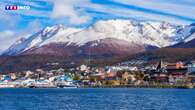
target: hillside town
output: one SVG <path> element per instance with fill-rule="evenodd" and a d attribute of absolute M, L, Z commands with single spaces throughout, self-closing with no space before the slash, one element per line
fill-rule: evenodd
<path fill-rule="evenodd" d="M 195 85 L 195 61 L 183 62 L 179 62 L 171 63 L 160 60 L 158 63 L 153 64 L 149 64 L 143 67 L 141 66 L 130 66 L 131 62 L 121 63 L 114 66 L 96 67 L 90 67 L 86 65 L 80 65 L 79 67 L 67 69 L 59 68 L 59 69 L 47 71 L 42 69 L 37 69 L 34 71 L 29 71 L 31 70 L 21 72 L 13 73 L 0 73 L 0 88 L 64 88 L 69 87 L 73 88 L 84 87 L 146 87 L 173 88 L 177 87 L 180 88 L 193 88 Z M 138 63 L 144 63 L 139 61 Z"/>

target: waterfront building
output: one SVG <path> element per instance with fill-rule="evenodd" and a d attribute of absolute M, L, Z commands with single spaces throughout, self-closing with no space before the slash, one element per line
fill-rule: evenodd
<path fill-rule="evenodd" d="M 88 70 L 88 67 L 87 66 L 83 64 L 83 65 L 80 66 L 80 71 L 84 71 Z"/>
<path fill-rule="evenodd" d="M 108 66 L 105 68 L 108 72 L 108 70 L 113 71 L 117 71 L 126 70 L 133 71 L 137 71 L 139 69 L 135 66 L 129 66 L 125 65 L 127 66 L 117 65 L 119 66 Z"/>
<path fill-rule="evenodd" d="M 3 80 L 3 75 L 0 74 L 0 81 Z"/>
<path fill-rule="evenodd" d="M 161 59 L 156 68 L 156 72 L 160 72 L 158 73 L 162 72 L 166 72 L 166 66 L 162 60 Z"/>
<path fill-rule="evenodd" d="M 21 80 L 21 85 L 24 87 L 30 87 L 35 85 L 36 81 L 37 80 L 33 79 L 28 78 L 30 79 Z"/>
<path fill-rule="evenodd" d="M 187 63 L 187 69 L 188 73 L 192 73 L 195 72 L 195 61 L 190 61 L 192 62 Z"/>
<path fill-rule="evenodd" d="M 166 65 L 166 69 L 178 69 L 185 68 L 184 63 L 182 62 L 178 62 L 174 63 L 167 63 Z"/>
<path fill-rule="evenodd" d="M 156 69 L 153 69 L 149 71 L 150 79 L 150 81 L 152 81 L 161 83 L 168 82 L 168 75 L 166 70 L 166 66 L 164 62 L 161 60 L 160 60 L 156 67 Z"/>
<path fill-rule="evenodd" d="M 34 87 L 39 88 L 43 88 L 54 87 L 54 86 L 49 80 L 45 79 L 41 78 L 43 79 L 36 80 L 34 84 Z"/>
<path fill-rule="evenodd" d="M 105 73 L 105 80 L 116 80 L 117 76 L 116 78 L 116 73 L 112 72 L 109 72 Z"/>
<path fill-rule="evenodd" d="M 34 74 L 32 71 L 25 71 L 25 77 L 27 78 Z"/>
<path fill-rule="evenodd" d="M 62 68 L 60 68 L 55 72 L 59 75 L 63 75 L 64 73 L 64 69 Z"/>
<path fill-rule="evenodd" d="M 55 81 L 55 85 L 59 87 L 71 87 L 69 86 L 73 87 L 76 86 L 74 83 L 73 79 L 71 78 L 70 73 L 65 73 L 64 75 L 60 75 L 56 77 Z"/>
<path fill-rule="evenodd" d="M 187 69 L 182 62 L 170 63 L 165 63 L 161 60 L 158 64 L 156 70 L 151 70 L 150 72 L 150 76 L 153 81 L 161 82 L 165 82 L 176 83 L 185 81 L 186 77 Z"/>
<path fill-rule="evenodd" d="M 131 83 L 136 81 L 136 79 L 134 75 L 133 74 L 129 74 L 129 82 Z"/>
<path fill-rule="evenodd" d="M 175 83 L 180 84 L 185 82 L 187 73 L 187 69 L 182 62 L 178 62 L 176 63 L 168 64 L 166 68 L 167 72 L 169 76 L 169 78 L 173 79 L 170 81 L 173 83 Z"/>
<path fill-rule="evenodd" d="M 119 79 L 127 82 L 129 79 L 129 73 L 126 71 L 119 71 L 115 74 L 117 75 L 117 79 Z"/>
<path fill-rule="evenodd" d="M 3 75 L 2 78 L 3 81 L 6 82 L 10 82 L 12 80 L 10 76 L 8 75 Z"/>
<path fill-rule="evenodd" d="M 160 83 L 167 83 L 168 81 L 168 74 L 165 72 L 159 72 L 161 73 L 157 73 L 152 76 L 151 77 L 152 81 L 154 81 Z"/>
<path fill-rule="evenodd" d="M 0 81 L 0 88 L 14 88 L 16 86 L 10 82 L 5 81 L 1 82 L 3 81 Z"/>
<path fill-rule="evenodd" d="M 104 79 L 105 77 L 104 73 L 103 72 L 99 72 L 95 74 L 92 74 L 89 76 L 97 80 L 98 81 L 100 81 Z"/>
<path fill-rule="evenodd" d="M 188 74 L 187 79 L 188 77 L 188 82 L 194 84 L 195 84 L 195 72 L 192 72 Z"/>
<path fill-rule="evenodd" d="M 17 78 L 15 73 L 11 73 L 10 76 L 11 80 L 16 80 L 16 78 Z"/>

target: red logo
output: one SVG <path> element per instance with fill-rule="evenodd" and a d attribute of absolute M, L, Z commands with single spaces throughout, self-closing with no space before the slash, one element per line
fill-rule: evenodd
<path fill-rule="evenodd" d="M 12 9 L 13 10 L 17 10 L 17 6 L 15 4 Z"/>
<path fill-rule="evenodd" d="M 7 5 L 6 7 L 5 5 L 5 10 L 17 10 L 18 9 L 17 5 Z"/>

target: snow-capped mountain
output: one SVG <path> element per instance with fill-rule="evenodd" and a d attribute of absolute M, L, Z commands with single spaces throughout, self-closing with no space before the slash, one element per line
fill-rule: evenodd
<path fill-rule="evenodd" d="M 171 47 L 178 48 L 195 48 L 195 24 L 190 24 L 192 25 L 185 26 L 183 29 L 178 31 L 178 35 L 177 36 L 185 38 L 180 42 L 179 42 L 176 44 L 171 46 Z"/>
<path fill-rule="evenodd" d="M 129 48 L 133 48 L 134 52 L 137 49 L 141 51 L 146 50 L 146 47 L 156 47 L 160 48 L 176 44 L 185 40 L 190 39 L 192 28 L 194 29 L 195 26 L 191 25 L 187 26 L 174 25 L 169 23 L 163 22 L 154 22 L 150 21 L 146 22 L 133 21 L 129 20 L 107 20 L 105 21 L 98 21 L 93 25 L 87 28 L 67 28 L 62 25 L 57 25 L 50 27 L 46 27 L 46 28 L 27 38 L 26 39 L 22 38 L 17 41 L 6 50 L 2 55 L 13 55 L 38 53 L 38 54 L 45 53 L 43 54 L 51 53 L 55 54 L 60 52 L 56 52 L 57 50 L 62 51 L 65 53 L 71 49 L 71 52 L 83 52 L 84 50 L 95 49 L 98 51 L 102 50 L 105 54 L 104 48 L 108 53 L 111 51 L 105 48 L 113 48 L 112 51 L 119 51 L 119 49 L 126 48 L 124 53 L 129 52 L 135 53 Z M 93 51 L 95 54 L 95 50 Z"/>
<path fill-rule="evenodd" d="M 56 38 L 56 39 L 52 41 L 55 42 L 61 42 L 60 38 L 62 37 L 60 36 L 67 36 L 73 33 L 80 31 L 82 29 L 69 28 L 65 29 L 65 27 L 61 25 L 56 25 L 52 27 L 47 27 L 44 29 L 27 38 L 28 39 L 22 38 L 18 40 L 5 51 L 4 54 L 9 55 L 14 55 L 19 54 L 25 51 L 30 49 L 39 47 L 43 45 L 45 45 L 43 44 L 47 42 L 50 43 L 48 41 L 53 38 Z M 56 37 L 57 35 L 57 38 Z"/>

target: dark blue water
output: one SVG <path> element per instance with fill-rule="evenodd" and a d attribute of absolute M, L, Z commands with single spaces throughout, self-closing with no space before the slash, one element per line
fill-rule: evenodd
<path fill-rule="evenodd" d="M 0 110 L 195 110 L 195 89 L 135 89 L 129 88 L 131 89 L 0 89 Z"/>

